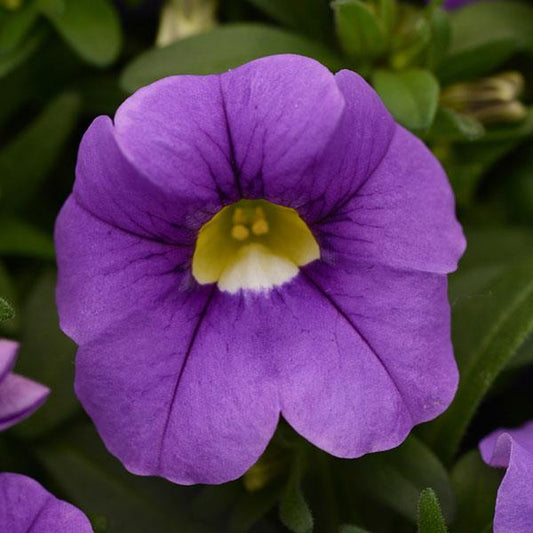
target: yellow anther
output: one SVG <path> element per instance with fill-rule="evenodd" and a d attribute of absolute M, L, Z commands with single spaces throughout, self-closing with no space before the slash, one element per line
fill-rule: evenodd
<path fill-rule="evenodd" d="M 236 225 L 245 225 L 247 221 L 247 217 L 245 212 L 244 209 L 240 208 L 236 208 L 233 213 L 232 220 L 233 224 Z"/>
<path fill-rule="evenodd" d="M 246 240 L 249 236 L 250 232 L 248 228 L 242 224 L 237 224 L 232 227 L 231 232 L 231 237 L 238 241 L 242 241 Z"/>
<path fill-rule="evenodd" d="M 265 235 L 269 230 L 269 226 L 267 220 L 263 218 L 260 218 L 255 220 L 252 226 L 252 231 L 254 235 L 258 236 Z"/>

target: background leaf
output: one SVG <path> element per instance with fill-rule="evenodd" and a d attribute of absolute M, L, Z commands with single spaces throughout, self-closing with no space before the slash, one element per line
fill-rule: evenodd
<path fill-rule="evenodd" d="M 61 0 L 61 2 L 42 1 L 42 10 L 59 33 L 81 57 L 90 63 L 99 66 L 105 66 L 115 61 L 120 51 L 122 38 L 119 18 L 113 5 L 109 0 Z"/>
<path fill-rule="evenodd" d="M 292 53 L 304 55 L 314 58 L 335 70 L 339 65 L 339 59 L 326 48 L 305 38 L 293 33 L 273 27 L 257 24 L 240 24 L 236 25 L 228 25 L 191 37 L 181 40 L 163 48 L 151 50 L 141 55 L 126 67 L 121 79 L 121 84 L 125 90 L 132 92 L 139 88 L 165 76 L 177 74 L 204 74 L 219 73 L 260 57 L 283 53 Z"/>
<path fill-rule="evenodd" d="M 397 73 L 383 70 L 375 72 L 373 79 L 374 87 L 389 110 L 394 116 L 396 120 L 406 127 L 412 130 L 425 130 L 431 125 L 437 109 L 439 90 L 438 82 L 429 71 L 415 69 Z"/>

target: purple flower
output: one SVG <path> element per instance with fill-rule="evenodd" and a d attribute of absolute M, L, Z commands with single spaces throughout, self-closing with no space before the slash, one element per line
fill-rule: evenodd
<path fill-rule="evenodd" d="M 531 533 L 533 521 L 533 421 L 530 422 L 517 429 L 499 429 L 490 434 L 482 440 L 479 446 L 483 460 L 491 466 L 507 469 L 497 495 L 494 523 L 494 533 Z"/>
<path fill-rule="evenodd" d="M 89 522 L 82 512 L 70 504 L 56 498 L 34 480 L 23 475 L 11 473 L 0 473 L 0 531 L 12 533 L 25 533 L 31 530 L 40 533 L 89 533 L 93 531 Z"/>
<path fill-rule="evenodd" d="M 138 91 L 120 106 L 113 121 L 104 116 L 93 121 L 81 144 L 73 193 L 62 208 L 55 231 L 59 268 L 58 302 L 62 327 L 79 345 L 75 390 L 109 448 L 134 474 L 158 474 L 182 484 L 223 482 L 240 476 L 263 452 L 282 415 L 303 437 L 336 456 L 353 457 L 398 446 L 414 425 L 434 418 L 449 405 L 459 380 L 452 352 L 446 273 L 455 269 L 465 241 L 454 214 L 454 197 L 442 168 L 420 140 L 395 123 L 373 90 L 359 75 L 345 70 L 334 76 L 319 63 L 303 57 L 286 55 L 263 58 L 221 75 L 169 77 Z"/>
<path fill-rule="evenodd" d="M 15 362 L 18 349 L 18 344 L 12 341 L 0 339 L 0 431 L 8 428 L 26 418 L 30 415 L 44 403 L 50 392 L 48 388 L 35 382 L 11 372 Z"/>

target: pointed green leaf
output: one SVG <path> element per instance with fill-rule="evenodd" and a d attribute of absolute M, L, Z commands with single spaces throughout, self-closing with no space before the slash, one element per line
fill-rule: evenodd
<path fill-rule="evenodd" d="M 31 33 L 29 37 L 25 39 L 16 47 L 11 49 L 0 55 L 0 78 L 5 76 L 25 61 L 40 47 L 48 33 L 47 29 L 42 27 L 37 27 L 37 29 Z"/>
<path fill-rule="evenodd" d="M 401 72 L 396 72 L 381 70 L 377 71 L 373 78 L 373 83 L 376 90 L 389 110 L 401 124 L 412 130 L 425 130 L 431 125 L 437 109 L 439 93 L 439 86 L 437 81 L 429 71 L 418 69 L 414 69 Z"/>
<path fill-rule="evenodd" d="M 371 60 L 376 58 L 383 54 L 386 48 L 386 36 L 381 22 L 369 6 L 362 1 L 358 0 L 335 0 L 332 4 L 335 16 L 336 26 L 338 37 L 341 47 L 347 56 L 362 62 Z"/>
<path fill-rule="evenodd" d="M 64 0 L 59 4 L 55 2 L 43 2 L 42 10 L 56 29 L 70 46 L 84 59 L 88 62 L 100 66 L 107 66 L 116 60 L 120 52 L 122 41 L 122 37 L 119 17 L 113 4 L 108 0 Z"/>
<path fill-rule="evenodd" d="M 76 94 L 68 93 L 55 97 L 31 125 L 16 137 L 0 151 L 0 201 L 4 209 L 15 209 L 23 205 L 28 199 L 32 198 L 51 169 L 73 129 L 80 109 L 80 100 Z"/>
<path fill-rule="evenodd" d="M 446 525 L 443 517 L 441 511 L 437 496 L 431 488 L 427 488 L 421 492 L 418 504 L 418 533 L 447 533 Z"/>
<path fill-rule="evenodd" d="M 220 73 L 260 57 L 283 53 L 292 53 L 304 55 L 314 58 L 334 70 L 340 69 L 341 61 L 330 51 L 324 47 L 296 34 L 273 27 L 259 24 L 235 24 L 220 27 L 198 35 L 181 40 L 163 48 L 149 50 L 138 57 L 125 68 L 120 82 L 124 89 L 131 92 L 162 77 L 178 74 L 205 74 Z"/>

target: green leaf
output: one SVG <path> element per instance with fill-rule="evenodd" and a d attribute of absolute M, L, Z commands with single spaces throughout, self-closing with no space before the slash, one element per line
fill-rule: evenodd
<path fill-rule="evenodd" d="M 347 56 L 360 61 L 368 61 L 376 58 L 383 54 L 386 48 L 386 41 L 384 29 L 380 21 L 368 5 L 359 0 L 335 0 L 332 4 L 335 16 L 337 34 L 341 47 Z"/>
<path fill-rule="evenodd" d="M 504 2 L 495 2 L 489 0 L 471 3 L 458 10 L 454 11 L 451 15 L 452 38 L 448 57 L 444 60 L 439 71 L 439 77 L 446 82 L 464 78 L 472 78 L 490 73 L 510 57 L 513 53 L 525 50 L 533 53 L 533 7 L 527 2 L 508 0 Z"/>
<path fill-rule="evenodd" d="M 155 531 L 178 531 L 182 533 L 207 533 L 212 531 L 190 519 L 188 506 L 193 490 L 189 487 L 181 487 L 162 479 L 141 477 L 129 473 L 105 448 L 91 423 L 83 422 L 65 428 L 55 437 L 38 446 L 35 451 L 37 458 L 57 487 L 61 489 L 66 498 L 90 516 L 98 515 L 107 516 L 110 532 L 145 533 Z"/>
<path fill-rule="evenodd" d="M 442 505 L 444 515 L 451 521 L 455 508 L 454 494 L 448 474 L 440 462 L 430 449 L 418 439 L 411 435 L 402 445 L 395 449 L 387 452 L 375 453 L 353 461 L 344 463 L 339 475 L 348 477 L 353 482 L 349 483 L 357 493 L 358 489 L 364 497 L 370 496 L 382 505 L 394 510 L 415 524 L 417 520 L 417 508 L 420 492 L 427 487 L 432 487 L 438 495 Z"/>
<path fill-rule="evenodd" d="M 0 322 L 12 319 L 15 315 L 14 309 L 13 308 L 8 301 L 1 297 L 0 298 Z"/>
<path fill-rule="evenodd" d="M 431 35 L 431 39 L 428 46 L 427 52 L 427 67 L 433 71 L 441 63 L 447 52 L 449 47 L 451 36 L 451 31 L 448 11 L 437 8 L 430 11 L 429 16 L 429 23 Z"/>
<path fill-rule="evenodd" d="M 21 42 L 20 45 L 0 55 L 0 78 L 4 77 L 30 57 L 41 45 L 48 33 L 45 28 L 37 28 L 29 37 Z"/>
<path fill-rule="evenodd" d="M 427 488 L 421 492 L 418 504 L 418 533 L 447 533 L 446 525 L 442 515 L 437 496 L 431 488 Z"/>
<path fill-rule="evenodd" d="M 444 460 L 448 461 L 452 459 L 478 406 L 494 381 L 533 330 L 533 256 L 503 266 L 490 264 L 470 269 L 461 269 L 450 281 L 450 296 L 452 304 L 452 327 L 455 352 L 461 376 L 459 388 L 453 403 L 444 414 L 426 428 L 428 441 Z M 491 246 L 498 246 L 495 241 Z"/>
<path fill-rule="evenodd" d="M 287 528 L 294 533 L 310 533 L 313 529 L 313 517 L 309 508 L 304 498 L 301 488 L 301 480 L 303 467 L 302 460 L 302 456 L 297 456 L 294 460 L 291 473 L 287 484 L 282 494 L 279 510 L 280 519 Z"/>
<path fill-rule="evenodd" d="M 153 49 L 141 55 L 126 67 L 121 79 L 121 84 L 124 89 L 130 92 L 163 77 L 175 74 L 203 74 L 220 73 L 257 58 L 280 53 L 295 53 L 315 58 L 333 70 L 340 69 L 341 61 L 328 49 L 296 34 L 273 27 L 257 24 L 236 24 L 223 26 L 201 34 L 184 39 L 163 48 Z"/>
<path fill-rule="evenodd" d="M 425 136 L 426 139 L 434 140 L 459 141 L 472 141 L 482 138 L 485 134 L 485 128 L 478 120 L 458 113 L 450 109 L 443 107 L 438 107 L 434 120 L 430 129 Z"/>
<path fill-rule="evenodd" d="M 20 220 L 15 218 L 2 218 L 0 221 L 0 255 L 5 256 L 13 256 L 30 257 L 48 260 L 54 260 L 55 255 L 53 243 L 52 239 L 47 234 Z"/>
<path fill-rule="evenodd" d="M 20 436 L 33 438 L 50 431 L 79 411 L 79 405 L 73 391 L 75 344 L 61 332 L 55 304 L 55 271 L 48 271 L 38 281 L 30 294 L 22 312 L 23 322 L 20 351 L 16 369 L 22 374 L 48 386 L 52 391 L 46 403 L 31 417 L 17 426 L 15 430 Z"/>
<path fill-rule="evenodd" d="M 42 2 L 41 9 L 66 42 L 86 61 L 98 66 L 105 66 L 114 62 L 120 53 L 122 41 L 122 36 L 119 17 L 113 4 L 108 0 L 64 0 L 60 3 L 54 2 Z"/>
<path fill-rule="evenodd" d="M 417 69 L 413 69 L 398 73 L 384 70 L 379 70 L 374 74 L 373 83 L 376 90 L 389 110 L 401 124 L 412 130 L 425 130 L 431 125 L 437 109 L 439 93 L 439 85 L 433 75 L 428 71 Z"/>
<path fill-rule="evenodd" d="M 327 0 L 247 0 L 252 4 L 277 21 L 291 29 L 296 30 L 313 39 L 325 42 L 330 42 L 332 37 L 332 14 Z"/>
<path fill-rule="evenodd" d="M 38 16 L 38 11 L 36 8 L 35 3 L 30 1 L 20 9 L 6 15 L 0 22 L 0 57 L 11 52 L 20 46 L 37 20 Z"/>
<path fill-rule="evenodd" d="M 502 472 L 487 465 L 483 462 L 477 450 L 472 450 L 459 459 L 451 473 L 452 482 L 457 496 L 457 511 L 453 526 L 454 533 L 464 533 L 481 532 L 491 526 L 495 507 L 497 491 L 502 478 Z"/>
<path fill-rule="evenodd" d="M 52 168 L 64 145 L 74 128 L 80 107 L 80 99 L 76 94 L 66 93 L 54 99 L 35 120 L 31 125 L 16 137 L 0 151 L 0 201 L 5 209 L 15 209 L 21 206 L 34 195 Z"/>

